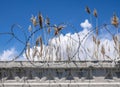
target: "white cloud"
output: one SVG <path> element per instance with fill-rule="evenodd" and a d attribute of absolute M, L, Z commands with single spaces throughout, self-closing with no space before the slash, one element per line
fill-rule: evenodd
<path fill-rule="evenodd" d="M 86 36 L 91 28 L 92 26 L 87 19 L 82 23 L 80 25 L 83 29 L 83 30 L 77 33 L 72 34 L 70 33 L 65 34 L 67 35 L 60 34 L 60 36 L 59 37 L 55 37 L 49 40 L 48 44 L 50 45 L 44 45 L 43 43 L 43 48 L 41 53 L 41 48 L 40 46 L 36 47 L 30 48 L 30 52 L 28 54 L 28 50 L 27 48 L 26 53 L 29 58 L 29 60 L 42 61 L 57 61 L 61 60 L 62 61 L 69 60 L 69 58 L 72 58 L 72 60 L 113 60 L 118 58 L 119 56 L 119 54 L 116 49 L 118 49 L 118 46 L 115 47 L 115 44 L 113 40 L 108 38 L 104 37 L 105 34 L 101 34 L 99 39 L 100 43 L 98 46 L 93 40 L 93 36 L 95 36 L 95 33 L 93 33 L 89 36 Z M 14 57 L 17 53 L 14 48 L 7 50 L 3 52 L 4 53 L 0 55 L 0 59 L 3 60 L 7 60 Z M 25 60 L 26 57 L 25 52 L 22 57 L 25 57 L 20 59 L 22 60 Z M 104 50 L 105 54 L 103 55 L 101 51 Z M 97 43 L 98 39 L 98 38 L 95 38 Z M 36 52 L 36 54 L 34 57 L 34 53 Z M 41 54 L 43 55 L 40 55 Z"/>
<path fill-rule="evenodd" d="M 0 60 L 3 61 L 10 60 L 16 57 L 14 56 L 17 56 L 17 50 L 16 52 L 15 48 L 11 48 L 11 49 L 4 50 L 2 54 L 0 54 Z"/>
<path fill-rule="evenodd" d="M 84 29 L 89 29 L 93 26 L 89 23 L 88 19 L 86 19 L 85 22 L 81 23 L 80 26 Z"/>
<path fill-rule="evenodd" d="M 29 59 L 32 60 L 46 60 L 50 61 L 55 60 L 53 61 L 63 60 L 61 61 L 66 60 L 68 60 L 70 58 L 75 57 L 71 60 L 84 60 L 85 58 L 85 56 L 86 54 L 80 52 L 82 49 L 83 51 L 83 46 L 82 46 L 79 49 L 79 43 L 80 45 L 79 41 L 83 40 L 83 42 L 82 45 L 84 45 L 83 44 L 85 40 L 82 39 L 84 38 L 84 36 L 89 32 L 88 30 L 93 26 L 87 21 L 89 20 L 85 20 L 85 22 L 83 23 L 81 23 L 81 25 L 84 29 L 81 31 L 77 33 L 72 34 L 70 33 L 65 34 L 67 35 L 62 35 L 62 34 L 58 37 L 52 38 L 54 39 L 49 40 L 49 46 L 45 46 L 44 44 L 43 49 L 42 55 L 43 54 L 41 58 L 37 56 L 39 56 L 39 53 L 40 47 L 37 47 L 36 50 L 37 52 L 35 57 L 33 59 L 32 55 L 33 56 L 32 54 L 34 53 L 35 46 L 33 50 L 31 47 L 30 51 L 30 55 Z"/>
<path fill-rule="evenodd" d="M 39 55 L 40 47 L 38 47 L 36 48 L 38 52 L 37 52 L 35 57 L 33 59 L 33 56 L 32 58 L 35 47 L 34 48 L 34 49 L 30 48 L 30 60 L 41 61 L 57 61 L 62 60 L 60 61 L 68 60 L 68 59 L 73 57 L 72 61 L 73 60 L 93 60 L 91 61 L 96 60 L 113 60 L 120 56 L 119 55 L 116 50 L 115 47 L 114 41 L 112 40 L 107 39 L 105 38 L 99 39 L 100 41 L 100 43 L 98 47 L 93 40 L 93 36 L 94 34 L 89 37 L 87 38 L 89 39 L 84 39 L 84 41 L 83 39 L 86 34 L 89 31 L 82 29 L 84 30 L 78 33 L 71 34 L 69 33 L 64 36 L 62 34 L 58 37 L 56 39 L 56 37 L 50 40 L 49 45 L 50 46 L 47 46 L 43 45 L 43 47 L 42 56 L 40 57 Z M 102 50 L 102 46 L 103 46 L 105 50 L 104 50 L 105 52 L 104 57 L 101 51 Z M 80 41 L 80 43 L 83 40 L 79 48 L 79 39 Z M 79 38 L 80 35 L 80 39 Z"/>

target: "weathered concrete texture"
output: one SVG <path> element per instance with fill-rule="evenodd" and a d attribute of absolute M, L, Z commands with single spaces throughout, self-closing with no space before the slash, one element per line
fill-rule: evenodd
<path fill-rule="evenodd" d="M 18 83 L 20 84 L 16 83 L 14 84 L 12 83 L 8 83 L 0 85 L 2 87 L 2 86 L 5 87 L 120 87 L 120 83 L 82 83 L 84 84 L 80 83 L 60 83 L 62 84 L 58 83 L 53 83 L 55 84 L 51 83 L 42 83 L 44 84 L 38 83 Z"/>
<path fill-rule="evenodd" d="M 36 67 L 34 68 L 38 67 L 43 68 L 84 68 L 92 66 L 92 67 L 101 68 L 101 67 L 108 68 L 113 67 L 113 69 L 116 65 L 116 63 L 111 61 L 98 61 L 100 62 L 96 61 L 90 61 L 92 62 L 88 61 L 84 61 L 78 62 L 79 61 L 67 62 L 62 61 L 64 62 L 56 62 L 58 61 L 54 62 L 42 62 L 38 61 L 34 62 L 21 61 L 13 62 L 4 61 L 0 61 L 0 68 L 7 68 L 18 67 L 22 68 L 20 67 L 24 68 L 28 67 L 27 68 L 31 67 L 29 68 L 34 67 L 32 68 Z"/>
<path fill-rule="evenodd" d="M 43 62 L 36 62 L 31 64 L 28 62 L 22 61 L 24 62 L 7 62 L 1 61 L 0 64 L 0 87 L 49 87 L 47 86 L 52 87 L 120 87 L 120 66 L 118 62 L 117 64 L 115 63 L 110 61 L 98 62 L 93 61 L 91 62 L 52 62 L 47 63 Z"/>

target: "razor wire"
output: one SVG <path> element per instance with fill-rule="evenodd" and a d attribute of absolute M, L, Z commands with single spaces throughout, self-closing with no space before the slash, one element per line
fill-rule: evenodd
<path fill-rule="evenodd" d="M 112 37 L 116 36 L 109 30 L 109 26 L 115 26 L 111 24 L 105 24 L 98 26 L 95 27 L 90 30 L 81 38 L 81 34 L 80 36 L 79 31 L 80 33 L 79 29 L 75 28 L 72 24 L 67 22 L 63 22 L 58 25 L 47 25 L 43 24 L 41 29 L 41 27 L 40 26 L 37 30 L 35 27 L 34 31 L 31 32 L 30 35 L 27 35 L 25 31 L 21 26 L 17 24 L 13 24 L 11 28 L 11 31 L 9 32 L 0 33 L 0 35 L 10 35 L 11 37 L 11 38 L 8 42 L 12 40 L 13 38 L 17 40 L 20 43 L 24 45 L 23 49 L 22 50 L 19 54 L 19 55 L 12 59 L 10 62 L 15 61 L 22 55 L 25 54 L 26 57 L 29 62 L 34 65 L 36 66 L 38 65 L 35 65 L 36 60 L 34 60 L 34 58 L 37 55 L 39 59 L 41 58 L 42 60 L 38 60 L 36 61 L 43 62 L 43 64 L 38 66 L 41 66 L 47 64 L 50 62 L 53 62 L 52 64 L 54 64 L 54 62 L 57 62 L 61 61 L 64 65 L 65 62 L 63 62 L 64 61 L 69 62 L 76 61 L 75 59 L 75 57 L 78 57 L 78 59 L 77 61 L 82 61 L 80 56 L 80 52 L 81 48 L 84 52 L 84 53 L 86 56 L 87 57 L 93 58 L 93 56 L 90 56 L 88 51 L 87 50 L 84 45 L 91 36 L 95 35 L 96 29 L 97 27 L 99 32 L 101 30 L 106 30 L 111 36 Z M 60 43 L 60 35 L 62 35 L 71 41 L 71 43 L 74 42 L 74 44 L 77 44 L 76 49 L 75 48 L 74 53 L 71 53 L 74 51 L 70 51 L 68 50 L 70 49 L 72 45 L 67 48 L 69 48 L 67 51 L 69 52 L 66 60 L 59 58 L 58 58 L 58 56 L 61 57 L 61 55 L 65 55 L 63 54 L 58 52 L 61 52 L 63 48 L 61 48 Z M 15 31 L 15 27 L 19 27 L 17 28 L 20 29 L 24 36 L 25 41 L 19 39 L 19 35 L 16 35 L 14 29 Z M 72 29 L 73 32 L 76 33 L 77 40 L 71 36 L 74 35 L 70 33 L 70 35 L 65 35 L 68 34 L 70 32 L 68 28 L 67 32 L 66 29 L 67 27 Z M 32 49 L 32 52 L 29 56 L 28 53 L 28 45 L 30 45 L 29 47 L 29 51 L 31 51 Z M 56 57 L 59 59 L 54 60 L 51 58 L 54 56 Z M 33 49 L 36 53 L 35 52 L 34 57 L 32 57 L 31 56 L 33 53 Z M 118 27 L 114 27 L 115 29 L 120 28 L 120 24 L 119 22 Z M 54 41 L 56 45 L 52 44 L 52 40 L 57 40 L 55 41 Z M 109 60 L 115 62 L 116 58 Z M 48 48 L 42 48 L 41 49 L 42 45 L 45 45 L 43 46 Z M 115 51 L 117 51 L 119 49 L 115 47 Z M 56 52 L 52 55 L 51 57 L 51 52 Z M 34 37 L 37 33 L 38 37 Z M 120 56 L 118 56 L 117 59 L 120 59 Z M 96 37 L 98 40 L 99 35 Z M 31 42 L 31 40 L 32 39 L 35 41 Z M 36 41 L 38 38 L 38 42 Z M 42 40 L 40 43 L 40 39 Z M 71 56 L 68 55 L 72 54 Z M 66 44 L 64 45 L 69 45 L 67 44 Z M 86 60 L 85 60 L 83 61 L 88 61 Z M 65 34 L 64 32 L 65 29 Z M 119 44 L 119 39 L 118 42 Z M 59 43 L 58 41 L 59 39 Z M 65 51 L 66 49 L 67 49 L 66 47 Z M 41 50 L 41 54 L 40 52 Z M 44 53 L 44 57 L 43 55 Z M 48 56 L 50 57 L 47 57 Z"/>

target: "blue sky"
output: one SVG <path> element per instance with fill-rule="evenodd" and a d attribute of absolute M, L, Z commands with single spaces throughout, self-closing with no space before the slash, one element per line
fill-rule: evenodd
<path fill-rule="evenodd" d="M 79 23 L 83 21 L 87 18 L 89 18 L 85 11 L 85 7 L 88 6 L 93 10 L 95 7 L 98 10 L 99 22 L 101 24 L 105 22 L 105 23 L 110 21 L 110 19 L 114 11 L 118 16 L 120 15 L 119 10 L 119 4 L 120 0 L 85 0 L 1 0 L 0 3 L 0 29 L 1 27 L 0 31 L 8 31 L 12 24 L 17 23 L 24 27 L 25 28 L 27 28 L 30 23 L 30 20 L 29 20 L 32 14 L 37 15 L 39 11 L 45 16 L 49 16 L 53 23 L 58 23 L 67 21 L 72 22 L 75 26 L 79 25 Z"/>
<path fill-rule="evenodd" d="M 113 14 L 114 11 L 118 16 L 120 19 L 120 0 L 0 0 L 0 32 L 9 32 L 12 25 L 12 24 L 16 24 L 15 23 L 20 25 L 26 30 L 27 30 L 30 23 L 31 23 L 30 20 L 32 14 L 37 16 L 39 11 L 46 17 L 47 15 L 50 19 L 52 24 L 58 24 L 64 22 L 69 22 L 73 24 L 74 26 L 80 30 L 83 28 L 80 28 L 80 23 L 87 19 L 89 20 L 89 16 L 85 11 L 85 7 L 88 6 L 93 11 L 94 8 L 96 8 L 98 12 L 98 24 L 100 25 L 104 23 L 110 23 L 110 20 Z M 16 44 L 16 47 L 20 48 L 22 47 L 15 43 L 10 43 L 6 44 L 5 40 L 6 41 L 9 39 L 8 36 L 3 35 L 2 38 L 0 34 L 0 52 L 3 50 L 7 49 L 9 47 L 14 47 Z M 93 21 L 93 22 L 95 21 L 94 17 L 92 15 Z M 19 31 L 18 34 L 20 34 Z"/>

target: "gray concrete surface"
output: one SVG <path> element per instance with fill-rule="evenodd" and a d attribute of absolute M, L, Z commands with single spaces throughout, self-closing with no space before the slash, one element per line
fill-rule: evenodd
<path fill-rule="evenodd" d="M 104 61 L 99 62 L 91 61 L 93 62 L 88 61 L 88 62 L 83 61 L 81 62 L 47 62 L 37 62 L 31 63 L 26 61 L 22 61 L 10 62 L 0 61 L 0 87 L 120 87 L 120 64 L 109 61 Z"/>

